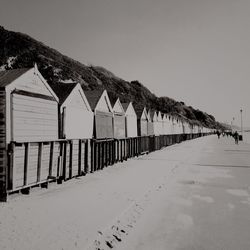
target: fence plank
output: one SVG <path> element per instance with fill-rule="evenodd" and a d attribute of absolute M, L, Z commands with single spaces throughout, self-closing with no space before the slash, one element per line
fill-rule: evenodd
<path fill-rule="evenodd" d="M 39 182 L 41 178 L 40 179 L 41 175 L 41 167 L 42 159 L 43 143 L 41 142 L 39 142 L 38 153 L 38 157 L 37 172 L 37 182 Z"/>
<path fill-rule="evenodd" d="M 54 150 L 54 142 L 52 142 L 54 141 L 50 142 L 50 152 L 49 165 L 49 169 L 48 178 L 52 178 L 52 168 L 53 164 Z"/>
<path fill-rule="evenodd" d="M 27 185 L 27 176 L 28 172 L 27 174 L 28 169 L 29 157 L 29 153 L 30 143 L 25 143 L 25 150 L 24 165 L 24 175 L 23 184 L 24 186 Z"/>
<path fill-rule="evenodd" d="M 89 169 L 88 162 L 88 154 L 89 156 L 88 147 L 89 141 L 88 140 L 84 142 L 84 146 L 85 150 L 84 155 L 84 171 L 86 175 L 88 172 L 88 167 Z"/>

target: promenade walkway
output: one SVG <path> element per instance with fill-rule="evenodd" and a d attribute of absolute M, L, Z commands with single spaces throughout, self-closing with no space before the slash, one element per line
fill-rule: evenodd
<path fill-rule="evenodd" d="M 113 248 L 127 250 L 139 249 L 158 250 L 165 249 L 192 250 L 216 250 L 220 249 L 231 250 L 250 250 L 250 145 L 242 143 L 236 146 L 231 138 L 222 138 L 218 140 L 216 136 L 208 136 L 168 147 L 156 152 L 120 163 L 90 175 L 69 181 L 62 185 L 50 185 L 48 190 L 34 188 L 29 196 L 17 195 L 11 196 L 8 202 L 0 204 L 0 249 L 33 249 L 65 249 L 109 249 Z"/>

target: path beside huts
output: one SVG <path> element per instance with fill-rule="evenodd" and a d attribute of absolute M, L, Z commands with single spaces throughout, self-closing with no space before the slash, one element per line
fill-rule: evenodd
<path fill-rule="evenodd" d="M 131 249 L 207 249 L 250 249 L 250 240 L 249 236 L 250 226 L 250 145 L 246 144 L 235 145 L 232 139 L 224 138 L 218 140 L 216 136 L 207 136 L 171 146 L 155 152 L 114 165 L 97 172 L 66 182 L 62 185 L 51 184 L 48 189 L 40 189 L 36 188 L 28 195 L 11 195 L 7 203 L 0 203 L 0 249 L 33 249 L 63 250 L 74 249 Z"/>

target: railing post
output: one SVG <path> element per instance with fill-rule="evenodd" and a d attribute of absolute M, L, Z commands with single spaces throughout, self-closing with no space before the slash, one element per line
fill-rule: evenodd
<path fill-rule="evenodd" d="M 110 156 L 111 161 L 111 165 L 115 164 L 114 163 L 113 151 L 114 151 L 115 144 L 114 140 L 111 141 L 110 150 L 110 154 L 111 158 Z"/>
<path fill-rule="evenodd" d="M 109 141 L 108 150 L 109 161 L 109 165 L 112 165 L 112 141 L 113 140 Z"/>
<path fill-rule="evenodd" d="M 8 147 L 8 152 L 7 150 L 8 158 L 8 180 L 6 177 L 7 181 L 6 186 L 6 190 L 10 190 L 13 189 L 13 176 L 14 160 L 15 144 L 14 142 L 11 142 Z M 0 201 L 2 201 L 1 198 L 0 196 Z M 6 193 L 6 197 L 7 199 L 7 195 Z M 1 197 L 1 193 L 0 195 Z"/>
<path fill-rule="evenodd" d="M 99 141 L 96 145 L 96 157 L 97 155 L 96 164 L 96 170 L 100 170 L 101 155 L 100 154 L 100 143 Z"/>
<path fill-rule="evenodd" d="M 108 143 L 109 143 L 106 139 L 105 144 L 105 167 L 109 166 L 108 165 Z"/>
<path fill-rule="evenodd" d="M 114 138 L 112 145 L 112 163 L 114 164 L 116 161 L 116 156 L 115 158 L 116 152 L 115 154 L 116 151 L 117 143 L 115 139 Z"/>
<path fill-rule="evenodd" d="M 94 139 L 91 139 L 91 173 L 95 172 L 94 171 L 94 163 L 95 159 L 94 148 L 95 147 L 94 144 Z"/>
<path fill-rule="evenodd" d="M 89 165 L 89 156 L 88 158 L 89 154 L 88 148 L 89 146 L 89 140 L 86 140 L 84 143 L 84 150 L 85 148 L 84 157 L 84 173 L 86 174 L 88 173 Z"/>
<path fill-rule="evenodd" d="M 52 168 L 53 164 L 54 150 L 54 144 L 53 140 L 50 144 L 50 151 L 49 166 L 49 170 L 48 177 L 51 178 L 52 176 Z"/>
<path fill-rule="evenodd" d="M 25 151 L 24 166 L 24 177 L 23 184 L 24 186 L 27 185 L 27 176 L 28 172 L 29 156 L 29 149 L 30 145 L 29 143 L 25 143 Z"/>
<path fill-rule="evenodd" d="M 60 149 L 59 158 L 57 164 L 57 178 L 58 176 L 57 182 L 58 184 L 62 184 L 63 176 L 64 156 L 64 142 L 60 142 L 59 144 L 60 146 L 59 151 Z"/>
<path fill-rule="evenodd" d="M 82 141 L 80 138 L 78 141 L 78 174 L 79 176 L 82 175 L 82 165 L 81 167 L 82 163 Z"/>
<path fill-rule="evenodd" d="M 73 176 L 72 172 L 73 158 L 73 141 L 71 141 L 73 140 L 69 141 L 70 150 L 69 161 L 69 179 L 72 178 L 72 174 Z"/>
<path fill-rule="evenodd" d="M 98 170 L 97 169 L 97 165 L 98 163 L 97 159 L 98 155 L 97 157 L 98 153 L 98 144 L 96 140 L 94 143 L 94 171 Z"/>
<path fill-rule="evenodd" d="M 123 161 L 123 139 L 121 139 L 119 140 L 120 144 L 120 159 L 119 159 L 122 163 Z"/>
<path fill-rule="evenodd" d="M 105 164 L 105 157 L 104 150 L 105 142 L 107 141 L 103 141 L 101 145 L 102 147 L 102 164 L 101 168 L 103 169 Z"/>
<path fill-rule="evenodd" d="M 40 182 L 41 171 L 42 155 L 43 148 L 43 144 L 44 143 L 40 142 L 38 144 L 38 157 L 37 172 L 37 182 Z"/>
<path fill-rule="evenodd" d="M 67 141 L 65 141 L 63 145 L 63 166 L 62 177 L 65 182 L 66 179 L 66 170 L 67 156 Z"/>

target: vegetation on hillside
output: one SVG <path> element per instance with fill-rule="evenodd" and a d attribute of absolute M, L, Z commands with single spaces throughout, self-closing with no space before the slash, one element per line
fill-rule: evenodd
<path fill-rule="evenodd" d="M 130 99 L 136 105 L 144 105 L 148 108 L 152 108 L 167 113 L 169 113 L 184 117 L 195 123 L 214 128 L 221 125 L 217 122 L 216 122 L 213 116 L 194 108 L 190 106 L 186 106 L 183 102 L 179 102 L 167 97 L 158 97 L 148 90 L 143 84 L 136 80 L 131 82 L 126 81 L 116 76 L 112 73 L 104 68 L 91 65 L 87 66 L 66 56 L 36 40 L 25 34 L 6 30 L 0 26 L 0 70 L 5 70 L 15 68 L 32 67 L 35 61 L 36 62 L 40 71 L 50 85 L 61 83 L 61 84 L 69 82 L 79 82 L 84 90 L 107 89 L 111 99 L 120 98 L 121 102 L 126 102 Z"/>

